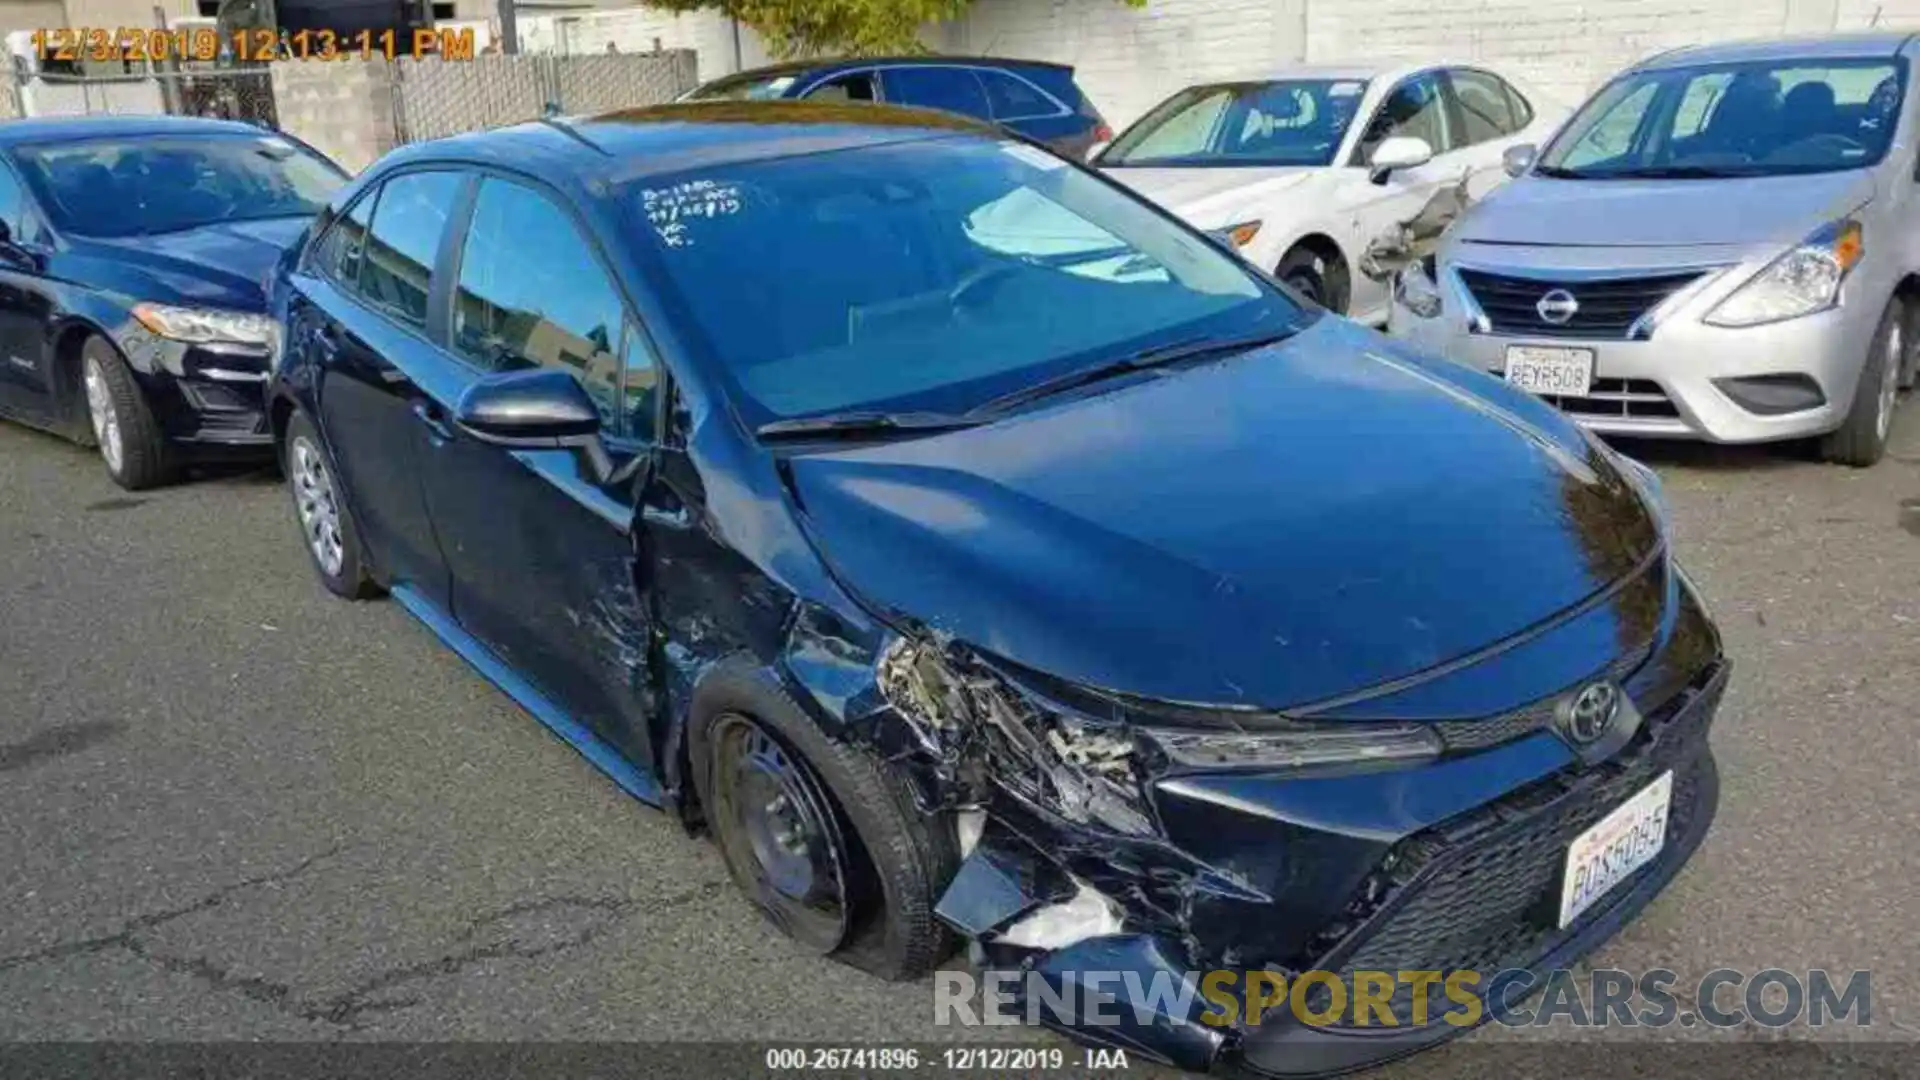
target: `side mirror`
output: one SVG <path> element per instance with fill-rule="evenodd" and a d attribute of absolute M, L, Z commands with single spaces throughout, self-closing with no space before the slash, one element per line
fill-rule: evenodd
<path fill-rule="evenodd" d="M 1111 144 L 1111 140 L 1101 140 L 1090 145 L 1084 155 L 1084 160 L 1089 163 L 1094 163 L 1097 159 Z"/>
<path fill-rule="evenodd" d="M 602 422 L 600 410 L 578 380 L 569 372 L 548 368 L 502 372 L 483 378 L 463 392 L 454 409 L 454 422 L 463 432 L 482 443 L 509 449 L 571 449 L 581 451 L 595 482 L 605 483 L 616 474 L 615 467 L 601 438 Z"/>
<path fill-rule="evenodd" d="M 1522 175 L 1532 167 L 1537 157 L 1537 147 L 1531 144 L 1522 144 L 1508 147 L 1503 153 L 1502 158 L 1503 169 L 1508 177 L 1516 178 Z"/>
<path fill-rule="evenodd" d="M 489 376 L 472 385 L 460 398 L 455 408 L 455 421 L 461 429 L 481 442 L 516 448 L 548 448 L 575 445 L 598 436 L 601 426 L 601 413 L 576 378 L 567 372 L 551 369 L 510 371 Z"/>
<path fill-rule="evenodd" d="M 1369 161 L 1369 180 L 1376 185 L 1384 183 L 1393 172 L 1424 165 L 1433 158 L 1432 146 L 1424 139 L 1407 136 L 1395 136 L 1386 139 L 1376 147 Z"/>

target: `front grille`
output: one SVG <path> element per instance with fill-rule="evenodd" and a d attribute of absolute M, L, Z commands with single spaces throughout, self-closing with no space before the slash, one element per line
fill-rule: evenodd
<path fill-rule="evenodd" d="M 1557 943 L 1606 913 L 1611 904 L 1603 899 L 1564 931 L 1557 926 L 1560 879 L 1567 844 L 1668 768 L 1675 768 L 1667 851 L 1614 888 L 1614 900 L 1683 852 L 1681 841 L 1694 826 L 1708 761 L 1699 730 L 1709 723 L 1722 686 L 1716 665 L 1663 715 L 1650 719 L 1649 731 L 1627 752 L 1630 756 L 1589 772 L 1567 771 L 1398 844 L 1384 862 L 1388 894 L 1398 893 L 1357 931 L 1351 953 L 1334 960 L 1348 981 L 1359 970 L 1476 971 L 1484 981 L 1503 968 L 1529 967 Z M 1452 1008 L 1439 985 L 1430 986 L 1427 1016 L 1433 1022 Z M 1412 987 L 1401 984 L 1392 1002 L 1395 1017 L 1412 1017 Z M 1317 1011 L 1326 1011 L 1327 999 L 1308 1002 Z"/>
<path fill-rule="evenodd" d="M 1643 276 L 1569 281 L 1544 278 L 1514 276 L 1461 268 L 1457 273 L 1495 332 L 1547 337 L 1626 338 L 1632 325 L 1675 292 L 1700 278 L 1701 270 Z M 1554 324 L 1542 318 L 1537 307 L 1544 296 L 1557 290 L 1572 295 L 1579 309 L 1564 323 Z"/>
<path fill-rule="evenodd" d="M 1681 416 L 1677 406 L 1657 382 L 1641 379 L 1594 378 L 1586 396 L 1541 395 L 1543 399 L 1567 414 L 1605 418 L 1647 418 L 1672 419 Z"/>
<path fill-rule="evenodd" d="M 1552 727 L 1555 705 L 1563 695 L 1555 695 L 1510 712 L 1481 719 L 1443 721 L 1434 725 L 1448 752 L 1468 752 L 1497 746 Z M 1622 683 L 1651 656 L 1655 642 L 1651 641 L 1611 663 L 1603 676 Z M 1656 709 L 1665 702 L 1636 702 L 1644 711 Z"/>

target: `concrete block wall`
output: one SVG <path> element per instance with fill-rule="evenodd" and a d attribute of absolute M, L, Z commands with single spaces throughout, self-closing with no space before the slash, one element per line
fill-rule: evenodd
<path fill-rule="evenodd" d="M 1117 127 L 1130 122 L 1167 95 L 1196 81 L 1259 73 L 1290 63 L 1446 58 L 1504 63 L 1539 90 L 1572 106 L 1619 68 L 1650 53 L 1681 45 L 1726 39 L 1866 29 L 1869 25 L 1920 30 L 1920 0 L 1580 0 L 1547 5 L 1536 0 L 1151 0 L 1145 9 L 1127 8 L 1116 0 L 978 0 L 963 21 L 930 31 L 928 40 L 938 48 L 1058 60 L 1076 65 L 1083 86 Z"/>
<path fill-rule="evenodd" d="M 392 77 L 387 60 L 374 59 L 342 63 L 281 63 L 272 65 L 272 79 L 280 128 L 323 151 L 350 172 L 357 172 L 397 145 Z"/>

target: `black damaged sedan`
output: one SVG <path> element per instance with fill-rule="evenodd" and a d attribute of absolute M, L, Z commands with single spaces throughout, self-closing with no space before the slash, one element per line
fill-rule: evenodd
<path fill-rule="evenodd" d="M 146 116 L 30 119 L 0 123 L 0 416 L 98 447 L 110 476 L 122 486 L 137 490 L 165 482 L 182 463 L 210 458 L 271 457 L 262 399 L 274 326 L 266 316 L 266 290 L 273 268 L 347 176 L 323 156 L 292 138 L 237 122 Z"/>
<path fill-rule="evenodd" d="M 1704 839 L 1718 798 L 1707 732 L 1729 673 L 1715 628 L 1669 550 L 1657 480 L 1526 395 L 1309 307 L 1205 237 L 1104 179 L 1029 144 L 952 117 L 884 108 L 769 103 L 690 105 L 523 126 L 397 150 L 341 193 L 283 273 L 274 303 L 286 329 L 270 407 L 302 536 L 326 587 L 352 599 L 387 593 L 626 790 L 712 836 L 740 888 L 794 941 L 890 979 L 921 976 L 964 942 L 977 964 L 1065 990 L 1100 972 L 1110 993 L 1202 972 L 1540 971 L 1588 952 L 1646 907 Z M 1225 1063 L 1276 1075 L 1338 1071 L 1412 1052 L 1464 1027 L 1221 1022 L 1193 995 L 1132 1002 L 1108 1025 L 1048 1001 L 1041 1018 L 1075 1035 L 1199 1069 Z"/>

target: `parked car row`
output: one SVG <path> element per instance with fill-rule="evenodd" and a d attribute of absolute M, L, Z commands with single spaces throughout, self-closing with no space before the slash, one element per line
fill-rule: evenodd
<path fill-rule="evenodd" d="M 0 308 L 7 317 L 0 404 L 32 423 L 95 443 L 117 482 L 144 487 L 207 446 L 277 454 L 315 573 L 342 598 L 391 597 L 632 795 L 711 835 L 741 890 L 796 943 L 892 979 L 922 975 L 966 940 L 976 963 L 1068 986 L 1084 971 L 1136 971 L 1140 988 L 1202 969 L 1491 971 L 1566 965 L 1638 914 L 1704 840 L 1719 794 L 1708 732 L 1730 673 L 1715 626 L 1671 550 L 1658 477 L 1597 439 L 1592 401 L 1638 406 L 1654 383 L 1674 414 L 1633 430 L 1742 439 L 1726 408 L 1782 420 L 1761 434 L 1839 429 L 1837 457 L 1863 463 L 1856 387 L 1907 368 L 1907 42 L 1887 39 L 1672 55 L 1621 76 L 1561 128 L 1519 84 L 1477 66 L 1323 71 L 1185 90 L 1082 162 L 1067 156 L 1106 133 L 1063 68 L 950 58 L 789 67 L 725 79 L 672 106 L 534 123 L 399 148 L 351 181 L 298 141 L 220 122 L 121 119 L 0 125 Z M 1340 1071 L 1414 1051 L 1465 1031 L 1433 997 L 1426 1027 L 1217 1023 L 1157 990 L 1099 1029 L 1054 1006 L 1049 1025 L 1199 1070 L 1228 1063 L 1275 1075 Z M 891 106 L 918 74 L 974 80 L 991 119 Z M 1449 190 L 1470 204 L 1435 256 L 1377 272 Z M 992 87 L 1005 74 L 1076 131 L 1010 133 Z M 1389 318 L 1398 338 L 1327 312 Z"/>

